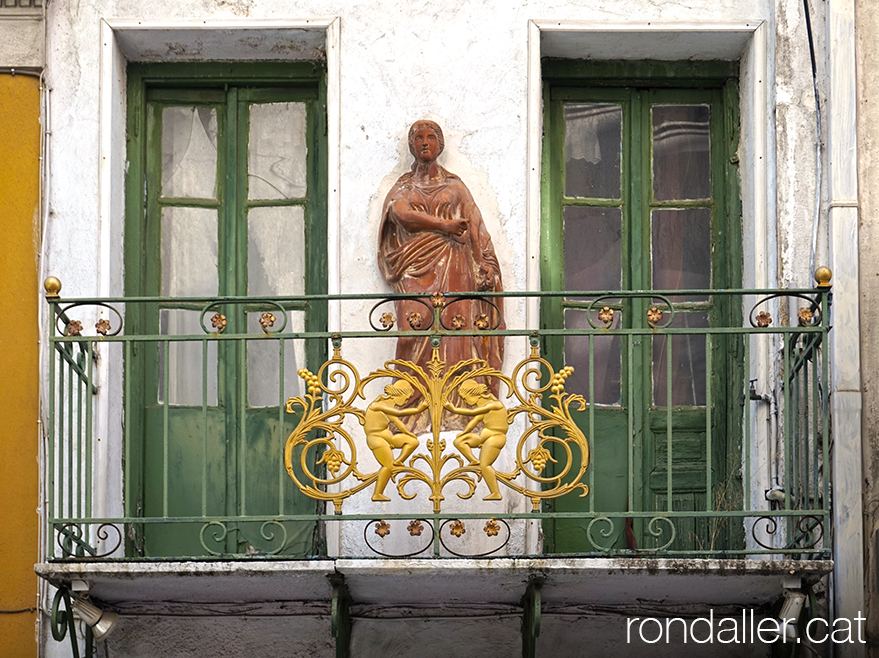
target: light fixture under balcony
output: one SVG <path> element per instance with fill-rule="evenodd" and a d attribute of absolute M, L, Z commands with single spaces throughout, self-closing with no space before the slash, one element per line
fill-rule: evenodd
<path fill-rule="evenodd" d="M 110 634 L 117 624 L 119 617 L 117 613 L 109 611 L 103 611 L 95 605 L 86 597 L 74 597 L 72 603 L 74 614 L 85 622 L 92 630 L 95 641 L 100 642 L 104 640 Z"/>
<path fill-rule="evenodd" d="M 797 625 L 802 609 L 804 605 L 806 596 L 803 592 L 791 589 L 785 588 L 783 593 L 784 601 L 778 615 L 778 636 L 783 637 L 787 640 L 792 640 L 799 643 Z"/>

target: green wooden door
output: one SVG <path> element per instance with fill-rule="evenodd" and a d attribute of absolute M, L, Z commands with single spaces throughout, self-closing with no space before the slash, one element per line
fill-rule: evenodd
<path fill-rule="evenodd" d="M 656 306 L 668 320 L 670 308 L 658 298 L 614 296 L 611 291 L 692 290 L 738 286 L 741 252 L 734 156 L 736 145 L 735 84 L 724 79 L 706 88 L 654 88 L 602 81 L 602 85 L 547 84 L 542 241 L 542 282 L 545 290 L 609 291 L 597 305 L 595 295 L 569 294 L 542 306 L 543 326 L 576 329 L 604 326 L 599 309 L 611 309 L 613 329 L 649 329 L 648 311 Z M 563 520 L 545 525 L 548 551 L 578 553 L 614 548 L 701 550 L 729 543 L 729 532 L 708 520 L 678 519 L 672 529 L 667 522 L 625 517 L 626 512 L 694 511 L 715 509 L 733 497 L 737 430 L 730 426 L 728 403 L 717 392 L 726 391 L 736 350 L 729 339 L 693 335 L 609 334 L 592 337 L 574 336 L 548 341 L 545 349 L 553 362 L 576 367 L 568 388 L 591 401 L 589 414 L 582 414 L 582 428 L 591 441 L 590 494 L 584 499 L 571 496 L 556 500 L 549 508 L 561 512 L 618 513 L 607 520 Z M 709 294 L 668 296 L 676 311 L 670 327 L 698 329 L 724 323 L 741 310 L 727 309 L 722 298 Z"/>
<path fill-rule="evenodd" d="M 221 83 L 150 80 L 146 69 L 142 88 L 144 205 L 139 233 L 142 249 L 141 294 L 163 298 L 135 319 L 148 332 L 170 337 L 145 346 L 130 374 L 139 381 L 141 460 L 129 469 L 138 486 L 128 489 L 137 506 L 132 515 L 178 519 L 185 517 L 240 517 L 234 521 L 143 524 L 135 548 L 147 556 L 260 553 L 303 555 L 319 551 L 314 523 L 265 523 L 273 516 L 316 512 L 315 502 L 297 493 L 281 464 L 283 442 L 296 420 L 282 408 L 286 398 L 300 393 L 296 370 L 323 360 L 326 347 L 295 340 L 296 331 L 324 329 L 326 309 L 277 298 L 326 291 L 323 113 L 318 84 L 285 84 L 283 80 L 224 79 Z M 288 324 L 282 338 L 265 336 L 259 320 L 267 311 Z M 219 303 L 205 312 L 205 303 L 187 302 L 186 297 L 254 297 L 251 303 Z M 211 322 L 216 313 L 224 316 L 224 334 L 248 334 L 249 339 L 221 340 Z M 275 306 L 257 301 L 265 297 L 276 298 Z"/>

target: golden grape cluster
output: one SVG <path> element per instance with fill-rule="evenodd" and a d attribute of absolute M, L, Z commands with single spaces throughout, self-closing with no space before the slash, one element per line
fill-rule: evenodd
<path fill-rule="evenodd" d="M 298 370 L 298 375 L 306 382 L 309 395 L 315 396 L 319 394 L 321 390 L 320 382 L 319 378 L 307 369 L 303 368 Z"/>
<path fill-rule="evenodd" d="M 529 458 L 537 473 L 541 473 L 550 457 L 550 453 L 548 449 L 540 447 L 531 450 L 529 454 Z"/>
<path fill-rule="evenodd" d="M 564 391 L 564 381 L 574 372 L 574 368 L 571 366 L 564 366 L 558 373 L 553 376 L 551 390 L 553 394 L 558 394 Z"/>
<path fill-rule="evenodd" d="M 322 461 L 325 461 L 328 470 L 334 475 L 340 470 L 343 459 L 343 455 L 341 451 L 330 448 L 324 455 Z"/>

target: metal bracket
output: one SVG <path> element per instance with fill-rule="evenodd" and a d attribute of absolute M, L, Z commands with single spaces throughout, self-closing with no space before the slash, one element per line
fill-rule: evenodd
<path fill-rule="evenodd" d="M 328 578 L 333 588 L 331 614 L 331 631 L 336 643 L 336 658 L 350 658 L 351 622 L 349 608 L 352 600 L 342 574 L 330 574 Z"/>
<path fill-rule="evenodd" d="M 74 617 L 69 589 L 61 585 L 57 591 L 53 600 L 51 611 L 51 632 L 54 639 L 61 643 L 69 633 L 73 658 L 81 658 L 77 636 L 77 631 Z M 85 644 L 83 656 L 90 657 L 93 653 L 93 635 L 91 627 L 84 625 L 84 636 Z M 59 608 L 63 599 L 64 610 Z"/>
<path fill-rule="evenodd" d="M 535 658 L 536 639 L 540 633 L 541 609 L 541 590 L 546 578 L 541 574 L 531 574 L 526 590 L 519 604 L 523 607 L 522 627 L 522 658 Z"/>

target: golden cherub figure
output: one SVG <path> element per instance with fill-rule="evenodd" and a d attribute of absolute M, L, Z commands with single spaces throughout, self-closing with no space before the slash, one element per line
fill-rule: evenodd
<path fill-rule="evenodd" d="M 372 500 L 382 502 L 390 500 L 383 492 L 393 472 L 393 466 L 402 466 L 406 460 L 418 446 L 418 438 L 406 429 L 399 417 L 420 414 L 427 406 L 427 402 L 423 400 L 418 406 L 404 409 L 400 408 L 411 398 L 414 392 L 412 387 L 407 381 L 399 381 L 385 387 L 383 395 L 379 395 L 367 408 L 364 415 L 364 427 L 368 446 L 373 452 L 380 466 Z M 401 449 L 399 457 L 394 461 L 393 449 Z M 390 431 L 391 423 L 400 431 L 395 434 Z"/>
<path fill-rule="evenodd" d="M 474 465 L 478 464 L 490 493 L 484 500 L 501 500 L 495 471 L 492 466 L 506 442 L 506 436 L 509 426 L 507 411 L 502 403 L 492 394 L 487 385 L 468 378 L 459 385 L 458 390 L 460 396 L 471 408 L 460 408 L 448 401 L 444 401 L 444 406 L 454 413 L 472 417 L 454 441 L 454 446 Z M 472 431 L 480 422 L 484 425 L 479 435 Z M 476 459 L 472 451 L 475 447 L 480 449 L 480 457 Z"/>

